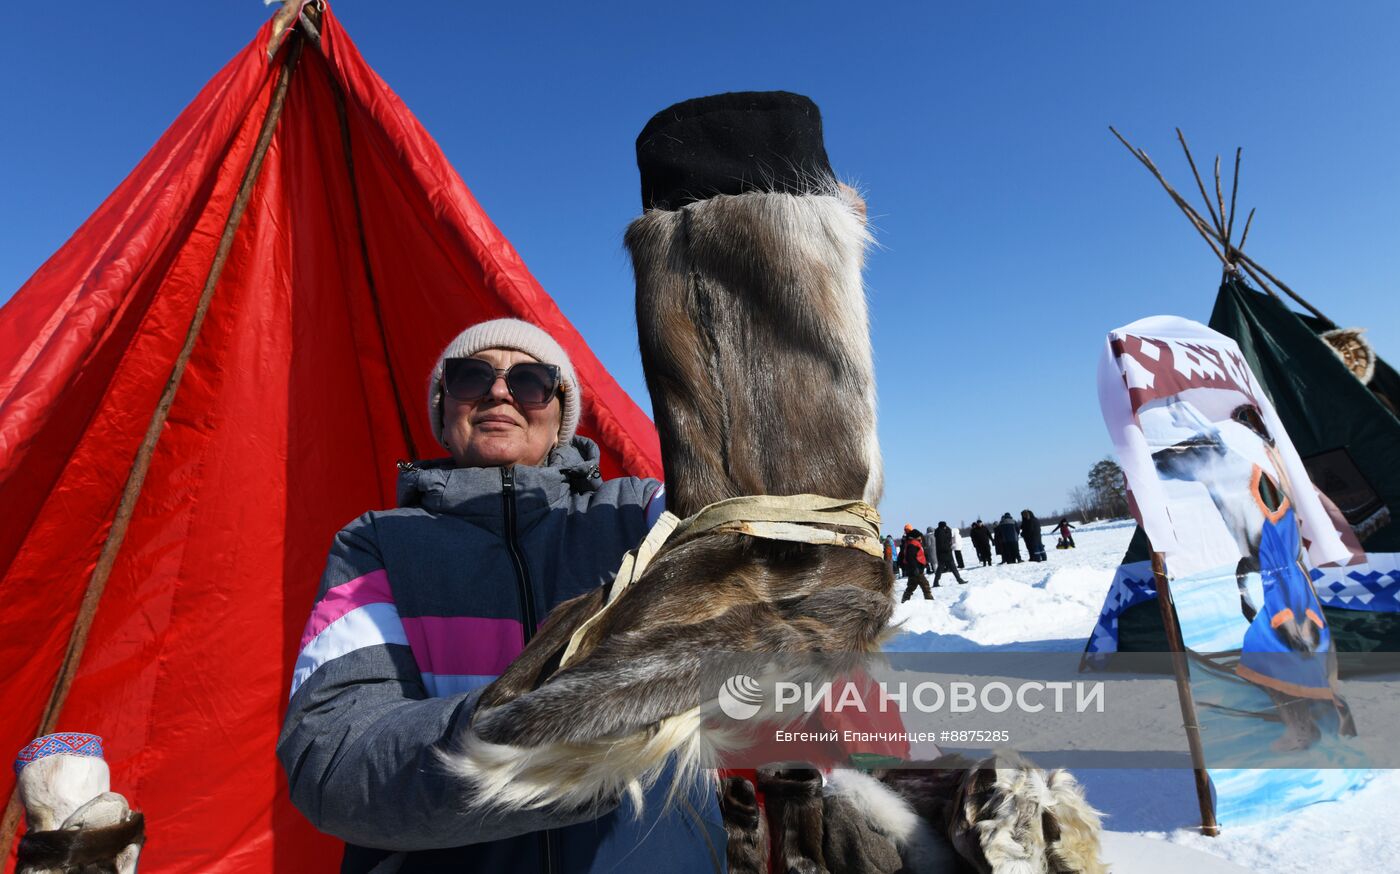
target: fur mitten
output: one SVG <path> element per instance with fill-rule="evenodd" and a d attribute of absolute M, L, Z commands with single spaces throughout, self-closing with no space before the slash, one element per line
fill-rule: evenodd
<path fill-rule="evenodd" d="M 831 874 L 893 874 L 904 866 L 900 853 L 892 836 L 879 830 L 866 812 L 859 808 L 852 797 L 845 795 L 827 795 L 824 799 L 824 821 L 823 852 Z"/>
<path fill-rule="evenodd" d="M 743 777 L 729 776 L 722 781 L 720 787 L 720 806 L 727 837 L 727 870 L 732 874 L 766 874 L 768 861 L 768 829 L 752 783 Z"/>
<path fill-rule="evenodd" d="M 946 836 L 959 856 L 981 874 L 1016 871 L 1051 872 L 1055 874 L 1105 874 L 1107 868 L 1099 858 L 1100 814 L 1088 804 L 1081 788 L 1068 771 L 1041 769 L 1009 750 L 975 763 L 958 756 L 946 756 L 932 762 L 928 771 L 892 770 L 880 778 L 904 798 L 917 813 Z"/>
<path fill-rule="evenodd" d="M 824 807 L 822 791 L 823 781 L 820 772 L 812 767 L 760 768 L 757 773 L 759 788 L 764 795 L 767 818 L 773 845 L 773 871 L 779 874 L 828 874 L 823 851 L 823 825 Z"/>

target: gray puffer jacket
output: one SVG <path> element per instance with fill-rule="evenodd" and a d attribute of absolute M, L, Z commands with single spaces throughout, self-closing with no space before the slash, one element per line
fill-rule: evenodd
<path fill-rule="evenodd" d="M 446 774 L 435 754 L 469 723 L 479 692 L 510 664 L 554 605 L 610 581 L 623 554 L 638 543 L 663 507 L 663 488 L 653 479 L 600 480 L 596 445 L 579 437 L 539 467 L 457 469 L 449 461 L 411 465 L 399 477 L 399 509 L 366 513 L 337 533 L 294 669 L 290 705 L 277 749 L 296 805 L 319 829 L 348 841 L 343 871 L 650 871 L 664 857 L 669 871 L 712 872 L 724 855 L 723 830 L 714 793 L 698 787 L 688 801 L 698 818 L 661 803 L 662 784 L 639 819 L 627 802 L 607 814 L 549 811 L 502 814 L 470 809 L 463 782 Z"/>

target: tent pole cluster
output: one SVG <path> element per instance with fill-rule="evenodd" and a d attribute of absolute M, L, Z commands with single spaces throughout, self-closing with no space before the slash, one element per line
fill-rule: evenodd
<path fill-rule="evenodd" d="M 1219 259 L 1226 273 L 1245 273 L 1266 292 L 1280 299 L 1277 289 L 1287 295 L 1330 328 L 1337 328 L 1336 324 L 1300 295 L 1294 291 L 1243 251 L 1255 212 L 1252 208 L 1245 221 L 1238 243 L 1233 242 L 1240 164 L 1243 149 L 1236 148 L 1228 211 L 1224 200 L 1219 155 L 1215 158 L 1214 171 L 1215 199 L 1213 203 L 1200 174 L 1192 153 L 1181 130 L 1176 128 L 1177 137 L 1190 167 L 1209 216 L 1209 221 L 1169 183 L 1145 151 L 1133 145 L 1111 125 L 1108 129 L 1143 165 L 1161 185 Z"/>
<path fill-rule="evenodd" d="M 197 341 L 239 227 L 251 197 L 282 112 L 291 78 L 303 49 L 303 39 L 298 32 L 291 36 L 257 139 L 224 227 L 183 343 L 132 464 L 114 516 L 85 591 L 52 689 L 34 736 L 42 736 L 54 732 L 75 677 L 108 580 L 122 546 L 161 435 Z M 0 826 L 0 846 L 12 847 L 22 811 L 17 782 L 9 797 Z"/>

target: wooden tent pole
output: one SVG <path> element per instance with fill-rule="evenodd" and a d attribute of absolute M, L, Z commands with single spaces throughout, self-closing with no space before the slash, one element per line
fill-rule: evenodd
<path fill-rule="evenodd" d="M 302 51 L 302 37 L 293 35 L 251 156 L 223 230 L 219 243 L 181 348 L 134 459 L 109 530 L 84 593 L 51 693 L 38 725 L 36 737 L 53 732 L 77 672 L 101 598 L 128 529 L 159 440 L 229 254 L 237 230 L 251 197 L 271 140 L 283 110 L 290 79 Z M 0 846 L 11 848 L 16 835 L 21 809 L 16 781 L 0 824 Z"/>
<path fill-rule="evenodd" d="M 1215 161 L 1214 172 L 1215 190 L 1218 208 L 1221 219 L 1221 232 L 1228 253 L 1230 238 L 1229 226 L 1230 220 L 1227 216 L 1223 195 L 1220 171 L 1220 158 L 1217 154 Z"/>
<path fill-rule="evenodd" d="M 1223 236 L 1224 227 L 1221 217 L 1216 215 L 1215 211 L 1197 168 L 1192 154 L 1181 130 L 1177 128 L 1176 133 L 1207 209 L 1211 216 L 1217 232 L 1217 237 Z"/>
<path fill-rule="evenodd" d="M 394 399 L 397 416 L 408 458 L 416 460 L 421 457 L 416 448 L 403 399 L 404 395 L 394 371 L 380 297 L 368 249 L 367 237 L 354 159 L 345 93 L 333 74 L 328 77 L 334 97 L 344 158 L 352 200 L 361 264 L 372 306 L 385 367 Z"/>
<path fill-rule="evenodd" d="M 1191 757 L 1202 822 L 1201 830 L 1204 835 L 1217 836 L 1219 832 L 1207 774 L 1193 694 L 1190 685 L 1189 672 L 1184 645 L 1176 615 L 1168 581 L 1164 553 L 1153 551 L 1151 559 L 1159 606 L 1169 648 L 1171 652 L 1177 690 Z"/>
<path fill-rule="evenodd" d="M 1240 254 L 1247 240 L 1248 233 L 1252 224 L 1252 220 L 1256 212 L 1255 208 L 1251 208 L 1246 220 L 1239 243 L 1235 251 Z"/>
<path fill-rule="evenodd" d="M 1223 224 L 1207 192 L 1182 132 L 1177 128 L 1177 135 L 1214 225 L 1213 229 L 1206 225 L 1204 218 L 1172 187 L 1144 151 L 1133 146 L 1111 125 L 1109 130 L 1153 175 L 1205 240 L 1229 271 L 1238 265 L 1252 267 L 1251 276 L 1260 281 L 1258 277 L 1262 275 L 1315 317 L 1332 328 L 1338 327 L 1333 321 L 1242 251 L 1254 213 L 1251 208 L 1238 248 L 1230 243 L 1232 227 L 1240 154 L 1237 148 L 1234 185 L 1232 191 L 1228 226 Z M 1217 157 L 1216 170 L 1217 199 L 1223 214 L 1224 206 L 1219 174 L 1219 161 Z M 1278 294 L 1272 288 L 1264 287 L 1265 291 L 1277 298 Z"/>
<path fill-rule="evenodd" d="M 1211 248 L 1223 264 L 1229 265 L 1227 257 L 1217 244 L 1217 238 L 1186 200 L 1172 187 L 1145 152 L 1131 145 L 1114 127 L 1110 126 L 1110 130 L 1114 135 L 1144 166 L 1157 180 Z"/>
<path fill-rule="evenodd" d="M 1241 260 L 1253 267 L 1273 283 L 1291 298 L 1317 318 L 1333 328 L 1337 327 L 1336 323 L 1327 317 L 1319 310 L 1251 258 L 1240 252 Z"/>
<path fill-rule="evenodd" d="M 1229 243 L 1233 233 L 1233 229 L 1236 212 L 1236 201 L 1242 152 L 1242 148 L 1237 147 L 1234 164 L 1229 212 L 1226 228 L 1226 242 Z M 1240 245 L 1243 246 L 1243 238 Z"/>

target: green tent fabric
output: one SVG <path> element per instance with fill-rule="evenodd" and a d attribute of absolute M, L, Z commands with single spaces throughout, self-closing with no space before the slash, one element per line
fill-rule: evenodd
<path fill-rule="evenodd" d="M 1227 276 L 1219 292 L 1208 326 L 1234 339 L 1264 386 L 1300 455 L 1306 459 L 1343 448 L 1356 468 L 1390 511 L 1392 521 L 1362 540 L 1367 552 L 1400 552 L 1400 421 L 1368 388 L 1357 379 L 1317 333 L 1330 327 L 1313 320 L 1316 329 L 1273 297 L 1250 288 L 1235 276 Z M 1382 392 L 1393 382 L 1400 386 L 1394 370 L 1380 361 L 1376 370 Z"/>

